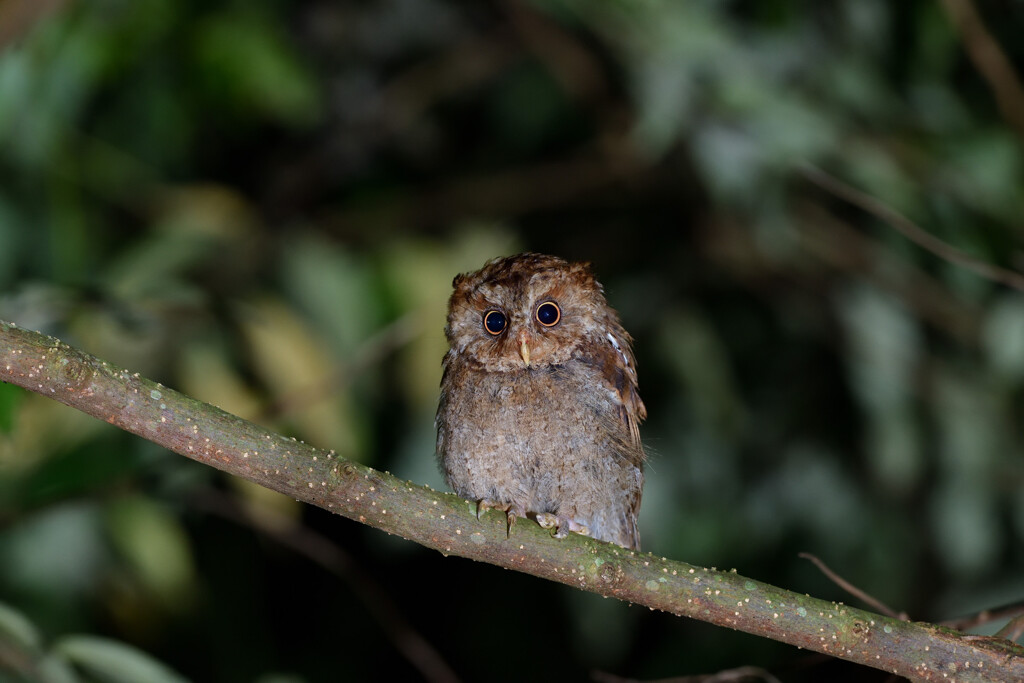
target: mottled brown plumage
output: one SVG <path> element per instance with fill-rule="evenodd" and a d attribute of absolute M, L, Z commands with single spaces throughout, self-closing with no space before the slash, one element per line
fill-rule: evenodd
<path fill-rule="evenodd" d="M 517 516 L 528 516 L 563 535 L 568 531 L 577 531 L 630 548 L 640 547 L 636 523 L 642 495 L 644 454 L 637 427 L 647 414 L 639 395 L 631 341 L 586 264 L 570 263 L 555 257 L 528 253 L 491 260 L 479 271 L 454 277 L 446 330 L 450 348 L 445 356 L 437 420 L 437 451 L 447 482 L 459 495 L 507 512 L 510 527 Z"/>

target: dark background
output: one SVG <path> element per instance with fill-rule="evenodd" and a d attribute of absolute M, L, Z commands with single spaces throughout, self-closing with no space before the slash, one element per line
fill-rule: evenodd
<path fill-rule="evenodd" d="M 1024 598 L 1024 395 L 1024 304 L 1019 293 L 924 250 L 873 213 L 810 181 L 808 168 L 821 168 L 979 260 L 1013 270 L 1022 264 L 1024 96 L 1015 70 L 1024 60 L 1024 4 L 1010 0 L 705 2 L 584 0 L 472 2 L 425 0 L 284 2 L 53 0 L 0 6 L 0 318 L 57 335 L 93 354 L 293 436 L 418 482 L 444 487 L 432 455 L 446 301 L 452 277 L 498 255 L 529 249 L 591 262 L 636 343 L 650 460 L 640 524 L 645 551 L 725 569 L 818 597 L 860 605 L 796 553 L 810 551 L 867 592 L 920 620 L 944 620 Z M 762 666 L 784 681 L 885 680 L 885 675 L 735 632 L 634 607 L 496 568 L 438 554 L 229 478 L 38 396 L 0 384 L 0 639 L 6 652 L 50 653 L 84 680 L 116 680 L 97 662 L 96 635 L 138 648 L 191 680 L 275 683 L 423 678 L 389 634 L 404 619 L 462 680 L 587 680 L 596 672 L 644 680 Z M 338 576 L 306 557 L 323 538 L 345 553 L 355 571 Z M 1005 61 L 980 68 L 970 55 L 995 43 Z M 376 592 L 392 600 L 399 617 L 375 618 Z M 978 33 L 959 12 L 973 6 L 991 33 Z M 262 512 L 259 524 L 233 518 L 239 508 Z"/>

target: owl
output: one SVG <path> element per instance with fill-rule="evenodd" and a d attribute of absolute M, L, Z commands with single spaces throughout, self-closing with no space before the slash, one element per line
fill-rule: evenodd
<path fill-rule="evenodd" d="M 637 519 L 644 481 L 644 452 L 637 427 L 647 412 L 638 394 L 636 367 L 629 337 L 587 265 L 532 252 L 490 260 L 481 270 L 454 277 L 445 332 L 450 346 L 443 360 L 440 402 L 436 418 L 438 458 L 446 481 L 458 495 L 477 502 L 478 513 L 491 507 L 505 512 L 509 531 L 518 516 L 531 518 L 563 538 L 570 530 L 633 549 L 639 549 Z"/>

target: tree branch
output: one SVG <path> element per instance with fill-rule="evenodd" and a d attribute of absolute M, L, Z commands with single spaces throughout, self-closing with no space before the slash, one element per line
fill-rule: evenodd
<path fill-rule="evenodd" d="M 475 519 L 475 505 L 454 495 L 416 485 L 270 431 L 70 347 L 56 339 L 0 321 L 0 378 L 68 405 L 202 463 L 450 555 L 471 558 L 634 603 L 758 635 L 888 671 L 916 681 L 1024 681 L 1024 648 L 1008 641 L 969 636 L 934 625 L 902 621 L 793 593 L 728 572 L 698 567 L 578 536 L 557 540 L 536 525 L 519 524 L 508 539 L 502 514 Z"/>
<path fill-rule="evenodd" d="M 846 580 L 831 569 L 818 557 L 810 553 L 800 552 L 798 556 L 810 561 L 834 583 L 847 592 L 878 611 L 885 616 L 906 621 L 909 617 L 905 614 L 900 614 L 872 596 Z"/>
<path fill-rule="evenodd" d="M 989 31 L 971 0 L 940 0 L 954 26 L 961 35 L 969 56 L 975 67 L 994 93 L 999 108 L 1004 120 L 1014 127 L 1019 136 L 1024 137 L 1024 88 L 1015 71 L 1012 63 Z"/>
<path fill-rule="evenodd" d="M 953 264 L 970 270 L 984 278 L 1024 292 L 1024 275 L 1005 269 L 972 256 L 934 236 L 905 216 L 886 204 L 866 193 L 861 191 L 818 168 L 808 164 L 803 167 L 803 176 L 823 189 L 869 213 L 888 224 L 909 239 L 933 254 Z"/>

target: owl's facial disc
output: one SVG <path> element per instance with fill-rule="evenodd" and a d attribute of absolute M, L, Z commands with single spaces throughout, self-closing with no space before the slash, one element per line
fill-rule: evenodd
<path fill-rule="evenodd" d="M 586 314 L 592 305 L 593 287 L 575 287 L 568 273 L 541 270 L 525 279 L 505 273 L 500 277 L 487 277 L 478 282 L 463 277 L 456 280 L 449 317 L 448 337 L 452 347 L 493 370 L 507 372 L 534 371 L 560 365 L 573 357 L 589 328 L 579 322 L 589 320 Z"/>

